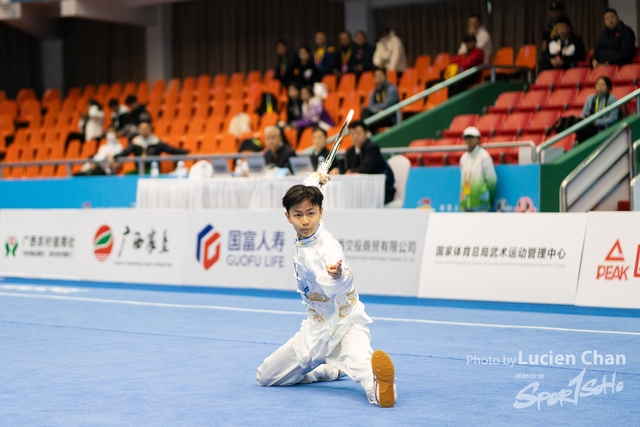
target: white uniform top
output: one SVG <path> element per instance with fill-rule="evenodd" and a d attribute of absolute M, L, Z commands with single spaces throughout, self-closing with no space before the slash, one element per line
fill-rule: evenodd
<path fill-rule="evenodd" d="M 345 259 L 341 246 L 333 236 L 325 229 L 322 220 L 317 231 L 310 237 L 303 239 L 296 239 L 293 258 L 295 274 L 298 284 L 298 289 L 308 314 L 303 323 L 308 329 L 305 349 L 299 349 L 302 354 L 307 353 L 328 355 L 340 341 L 350 326 L 357 323 L 364 324 L 373 322 L 365 312 L 364 304 L 360 302 L 353 283 L 353 275 Z M 338 279 L 331 278 L 326 270 L 326 265 L 333 265 L 342 259 L 342 276 Z"/>

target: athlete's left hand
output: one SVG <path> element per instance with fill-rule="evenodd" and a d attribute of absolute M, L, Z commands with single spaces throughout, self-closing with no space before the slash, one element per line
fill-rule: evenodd
<path fill-rule="evenodd" d="M 331 278 L 335 280 L 339 279 L 342 275 L 342 260 L 340 260 L 334 265 L 328 265 L 326 268 L 327 273 L 331 276 Z"/>

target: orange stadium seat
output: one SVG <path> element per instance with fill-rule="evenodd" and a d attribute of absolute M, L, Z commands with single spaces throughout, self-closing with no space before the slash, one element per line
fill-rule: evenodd
<path fill-rule="evenodd" d="M 448 88 L 444 88 L 428 96 L 425 106 L 426 110 L 434 108 L 443 103 L 448 99 Z"/>
<path fill-rule="evenodd" d="M 225 133 L 220 139 L 218 148 L 218 152 L 226 154 L 229 153 L 238 153 L 238 147 L 237 140 L 235 136 L 231 134 Z"/>
<path fill-rule="evenodd" d="M 422 55 L 419 55 L 416 59 L 414 63 L 414 68 L 419 71 L 418 72 L 431 66 L 431 56 L 426 54 Z"/>
<path fill-rule="evenodd" d="M 440 72 L 442 71 L 449 65 L 450 61 L 450 54 L 445 52 L 440 52 L 435 58 L 432 65 L 436 69 Z"/>
<path fill-rule="evenodd" d="M 337 78 L 338 77 L 333 74 L 328 74 L 324 76 L 323 75 L 322 81 L 327 87 L 328 92 L 331 93 L 335 91 L 336 91 L 337 85 Z"/>
<path fill-rule="evenodd" d="M 356 84 L 356 78 L 355 74 L 351 73 L 347 73 L 340 78 L 337 90 L 340 97 L 342 98 L 346 96 L 350 92 L 355 90 Z"/>
<path fill-rule="evenodd" d="M 418 73 L 416 69 L 412 68 L 407 68 L 403 73 L 400 80 L 398 87 L 400 98 L 402 101 L 406 98 L 408 93 L 412 88 L 418 84 Z"/>
<path fill-rule="evenodd" d="M 18 91 L 16 98 L 16 101 L 20 106 L 25 100 L 30 99 L 36 99 L 36 95 L 34 89 L 28 88 L 23 88 Z"/>

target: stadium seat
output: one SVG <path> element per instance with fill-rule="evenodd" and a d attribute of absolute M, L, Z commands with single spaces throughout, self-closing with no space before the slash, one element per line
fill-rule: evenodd
<path fill-rule="evenodd" d="M 217 134 L 205 134 L 199 148 L 199 154 L 213 154 L 217 153 Z"/>
<path fill-rule="evenodd" d="M 585 54 L 585 60 L 583 61 L 579 61 L 577 65 L 579 67 L 591 67 L 591 61 L 593 57 L 595 51 L 592 47 L 591 49 L 587 50 Z"/>
<path fill-rule="evenodd" d="M 448 129 L 443 130 L 443 137 L 448 138 L 460 138 L 465 128 L 472 126 L 478 121 L 479 115 L 477 114 L 465 114 L 454 117 Z"/>
<path fill-rule="evenodd" d="M 227 75 L 224 73 L 219 73 L 214 76 L 212 87 L 213 85 L 213 88 L 220 87 L 226 87 L 227 85 Z"/>
<path fill-rule="evenodd" d="M 312 136 L 313 128 L 309 127 L 303 130 L 298 143 L 295 151 L 299 151 L 304 150 L 312 146 L 313 144 L 312 140 Z"/>
<path fill-rule="evenodd" d="M 247 73 L 245 84 L 246 86 L 250 86 L 253 83 L 261 83 L 261 72 L 258 70 L 252 70 Z"/>
<path fill-rule="evenodd" d="M 612 89 L 611 94 L 618 100 L 628 95 L 633 92 L 636 88 L 635 86 L 629 85 L 623 85 L 619 86 L 614 86 Z"/>
<path fill-rule="evenodd" d="M 237 140 L 235 136 L 231 134 L 225 133 L 220 139 L 218 148 L 218 152 L 226 154 L 229 153 L 238 153 L 238 147 Z"/>
<path fill-rule="evenodd" d="M 335 93 L 330 93 L 324 101 L 324 106 L 327 111 L 333 120 L 337 123 L 340 111 L 339 104 L 340 106 L 340 100 L 338 94 L 334 92 Z"/>
<path fill-rule="evenodd" d="M 324 76 L 323 75 L 322 81 L 327 87 L 327 89 L 329 93 L 335 92 L 337 87 L 337 76 L 333 74 L 328 74 Z"/>
<path fill-rule="evenodd" d="M 359 77 L 357 85 L 356 90 L 363 101 L 363 106 L 367 105 L 370 92 L 374 89 L 375 85 L 373 77 L 373 73 L 370 71 L 365 71 Z"/>
<path fill-rule="evenodd" d="M 531 44 L 521 46 L 518 52 L 515 63 L 515 67 L 522 67 L 527 68 L 531 70 L 535 70 L 537 63 L 537 49 L 535 44 Z"/>
<path fill-rule="evenodd" d="M 540 107 L 544 110 L 557 110 L 562 111 L 566 110 L 576 97 L 577 92 L 577 88 L 565 88 L 563 89 L 559 89 L 551 93 L 551 95 L 545 104 Z"/>
<path fill-rule="evenodd" d="M 401 111 L 404 114 L 413 114 L 418 113 L 424 110 L 425 101 L 423 97 L 422 99 L 417 100 L 409 105 L 402 108 Z M 409 98 L 423 91 L 422 87 L 418 85 L 414 85 L 411 89 L 407 91 L 404 99 Z"/>
<path fill-rule="evenodd" d="M 589 73 L 590 69 L 585 67 L 580 67 L 578 68 L 571 68 L 565 71 L 562 76 L 560 82 L 556 86 L 557 88 L 580 87 L 582 83 L 586 80 Z"/>
<path fill-rule="evenodd" d="M 425 109 L 430 109 L 434 108 L 443 103 L 448 99 L 448 88 L 444 88 L 430 95 L 429 95 L 425 104 Z"/>
<path fill-rule="evenodd" d="M 453 152 L 431 152 L 423 154 L 422 161 L 423 165 L 428 166 L 442 166 L 447 164 L 450 157 Z M 462 140 L 458 138 L 442 138 L 437 140 L 433 140 L 431 145 L 435 147 L 440 146 L 447 146 L 458 145 L 462 144 Z M 463 153 L 461 151 L 460 155 Z"/>
<path fill-rule="evenodd" d="M 500 94 L 496 100 L 495 105 L 488 108 L 488 113 L 509 113 L 513 111 L 519 104 L 523 96 L 523 92 L 519 91 L 515 91 L 511 92 L 505 92 Z"/>
<path fill-rule="evenodd" d="M 582 109 L 572 108 L 562 112 L 561 117 L 568 117 L 573 116 L 578 118 L 581 115 Z"/>
<path fill-rule="evenodd" d="M 18 105 L 20 105 L 25 101 L 28 99 L 36 99 L 36 95 L 34 89 L 28 88 L 24 88 L 19 90 L 16 97 L 16 101 Z"/>
<path fill-rule="evenodd" d="M 439 70 L 433 66 L 431 66 L 419 71 L 419 82 L 423 87 L 427 85 L 431 82 L 436 82 L 442 80 L 442 77 Z"/>
<path fill-rule="evenodd" d="M 450 62 L 450 54 L 446 52 L 442 52 L 438 54 L 437 54 L 432 64 L 434 68 L 435 69 L 439 72 L 443 71 L 449 64 Z"/>
<path fill-rule="evenodd" d="M 500 128 L 503 121 L 505 120 L 506 116 L 505 114 L 487 114 L 480 116 L 478 120 L 475 125 L 483 136 L 493 136 L 496 129 Z"/>
<path fill-rule="evenodd" d="M 416 69 L 412 68 L 407 68 L 403 73 L 401 77 L 399 82 L 398 89 L 400 97 L 400 100 L 404 100 L 409 92 L 418 84 L 418 73 Z"/>
<path fill-rule="evenodd" d="M 424 153 L 407 153 L 403 154 L 410 160 L 412 166 L 422 166 L 423 164 L 422 158 L 423 160 Z M 433 139 L 420 139 L 409 142 L 409 147 L 415 148 L 419 147 L 423 147 L 432 145 L 434 141 Z"/>
<path fill-rule="evenodd" d="M 553 143 L 553 147 L 560 147 L 564 148 L 565 151 L 568 151 L 572 149 L 576 140 L 576 136 L 574 132 L 572 134 L 562 139 L 554 144 Z M 545 138 L 550 140 L 550 137 Z"/>
<path fill-rule="evenodd" d="M 577 95 L 575 99 L 570 103 L 570 108 L 582 109 L 587 99 L 590 95 L 595 94 L 595 89 L 592 85 L 591 87 L 586 87 L 580 90 Z"/>
<path fill-rule="evenodd" d="M 267 85 L 270 81 L 274 80 L 275 72 L 275 70 L 273 69 L 270 69 L 266 70 L 263 76 L 263 84 Z"/>
<path fill-rule="evenodd" d="M 387 80 L 392 84 L 396 86 L 397 86 L 398 82 L 398 78 L 397 73 L 395 70 L 387 70 Z"/>
<path fill-rule="evenodd" d="M 515 140 L 520 141 L 533 141 L 536 146 L 543 142 L 545 138 L 544 134 L 539 134 L 523 133 Z"/>
<path fill-rule="evenodd" d="M 553 126 L 560 116 L 561 115 L 560 111 L 554 110 L 548 110 L 546 111 L 541 111 L 533 115 L 530 124 L 523 130 L 522 134 L 533 134 L 538 133 L 548 135 L 550 132 Z"/>
<path fill-rule="evenodd" d="M 637 85 L 640 79 L 640 64 L 631 64 L 623 65 L 619 70 L 613 82 L 614 86 L 627 85 Z"/>
<path fill-rule="evenodd" d="M 6 100 L 1 102 L 0 103 L 0 115 L 6 115 L 11 117 L 12 119 L 17 117 L 18 113 L 18 105 L 16 101 L 10 100 Z"/>
<path fill-rule="evenodd" d="M 488 146 L 483 148 L 485 148 L 495 164 L 517 163 L 518 159 L 517 147 L 492 147 Z M 492 143 L 499 143 L 512 142 L 516 139 L 515 135 L 499 135 L 484 139 L 481 144 Z"/>
<path fill-rule="evenodd" d="M 564 71 L 559 69 L 552 69 L 548 70 L 544 70 L 538 75 L 534 84 L 530 85 L 529 90 L 553 90 L 558 83 L 559 83 Z"/>
<path fill-rule="evenodd" d="M 348 93 L 355 90 L 356 86 L 356 78 L 355 74 L 351 73 L 347 73 L 342 75 L 339 81 L 337 89 L 338 95 L 339 93 L 340 98 L 344 98 Z"/>
<path fill-rule="evenodd" d="M 527 92 L 521 99 L 520 104 L 516 106 L 515 111 L 521 111 L 519 112 L 529 111 L 533 112 L 539 110 L 542 105 L 544 105 L 549 97 L 550 93 L 546 91 L 539 90 Z"/>
<path fill-rule="evenodd" d="M 585 85 L 590 86 L 595 85 L 596 79 L 602 76 L 606 76 L 613 81 L 614 80 L 619 68 L 617 65 L 610 65 L 608 66 L 599 66 L 593 69 L 589 74 L 585 83 Z"/>
<path fill-rule="evenodd" d="M 529 123 L 531 119 L 532 113 L 528 112 L 523 112 L 519 113 L 515 113 L 507 115 L 506 119 L 503 121 L 501 126 L 495 131 L 495 135 L 502 137 L 503 141 L 506 136 L 513 136 L 514 138 L 521 133 L 522 129 L 526 127 Z"/>
<path fill-rule="evenodd" d="M 431 66 L 431 56 L 426 54 L 422 54 L 424 55 L 419 55 L 416 59 L 414 63 L 414 67 L 418 72 Z"/>
<path fill-rule="evenodd" d="M 497 73 L 510 72 L 512 67 L 514 66 L 514 51 L 512 47 L 500 47 L 496 53 L 492 64 L 496 67 L 495 72 Z M 510 67 L 508 68 L 502 68 L 504 67 Z"/>

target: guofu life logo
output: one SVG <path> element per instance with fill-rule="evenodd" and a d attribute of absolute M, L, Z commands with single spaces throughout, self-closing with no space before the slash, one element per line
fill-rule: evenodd
<path fill-rule="evenodd" d="M 94 253 L 97 259 L 101 262 L 105 261 L 111 253 L 114 244 L 114 240 L 113 233 L 111 229 L 108 225 L 102 225 L 97 231 L 93 241 L 94 249 Z"/>
<path fill-rule="evenodd" d="M 219 232 L 214 230 L 213 226 L 209 224 L 199 232 L 197 238 L 196 259 L 203 266 L 205 270 L 209 270 L 220 258 L 221 246 L 220 238 L 221 236 Z"/>
<path fill-rule="evenodd" d="M 18 246 L 18 242 L 15 236 L 10 236 L 5 244 L 6 253 L 6 257 L 12 256 L 15 257 L 16 255 L 17 250 Z"/>

